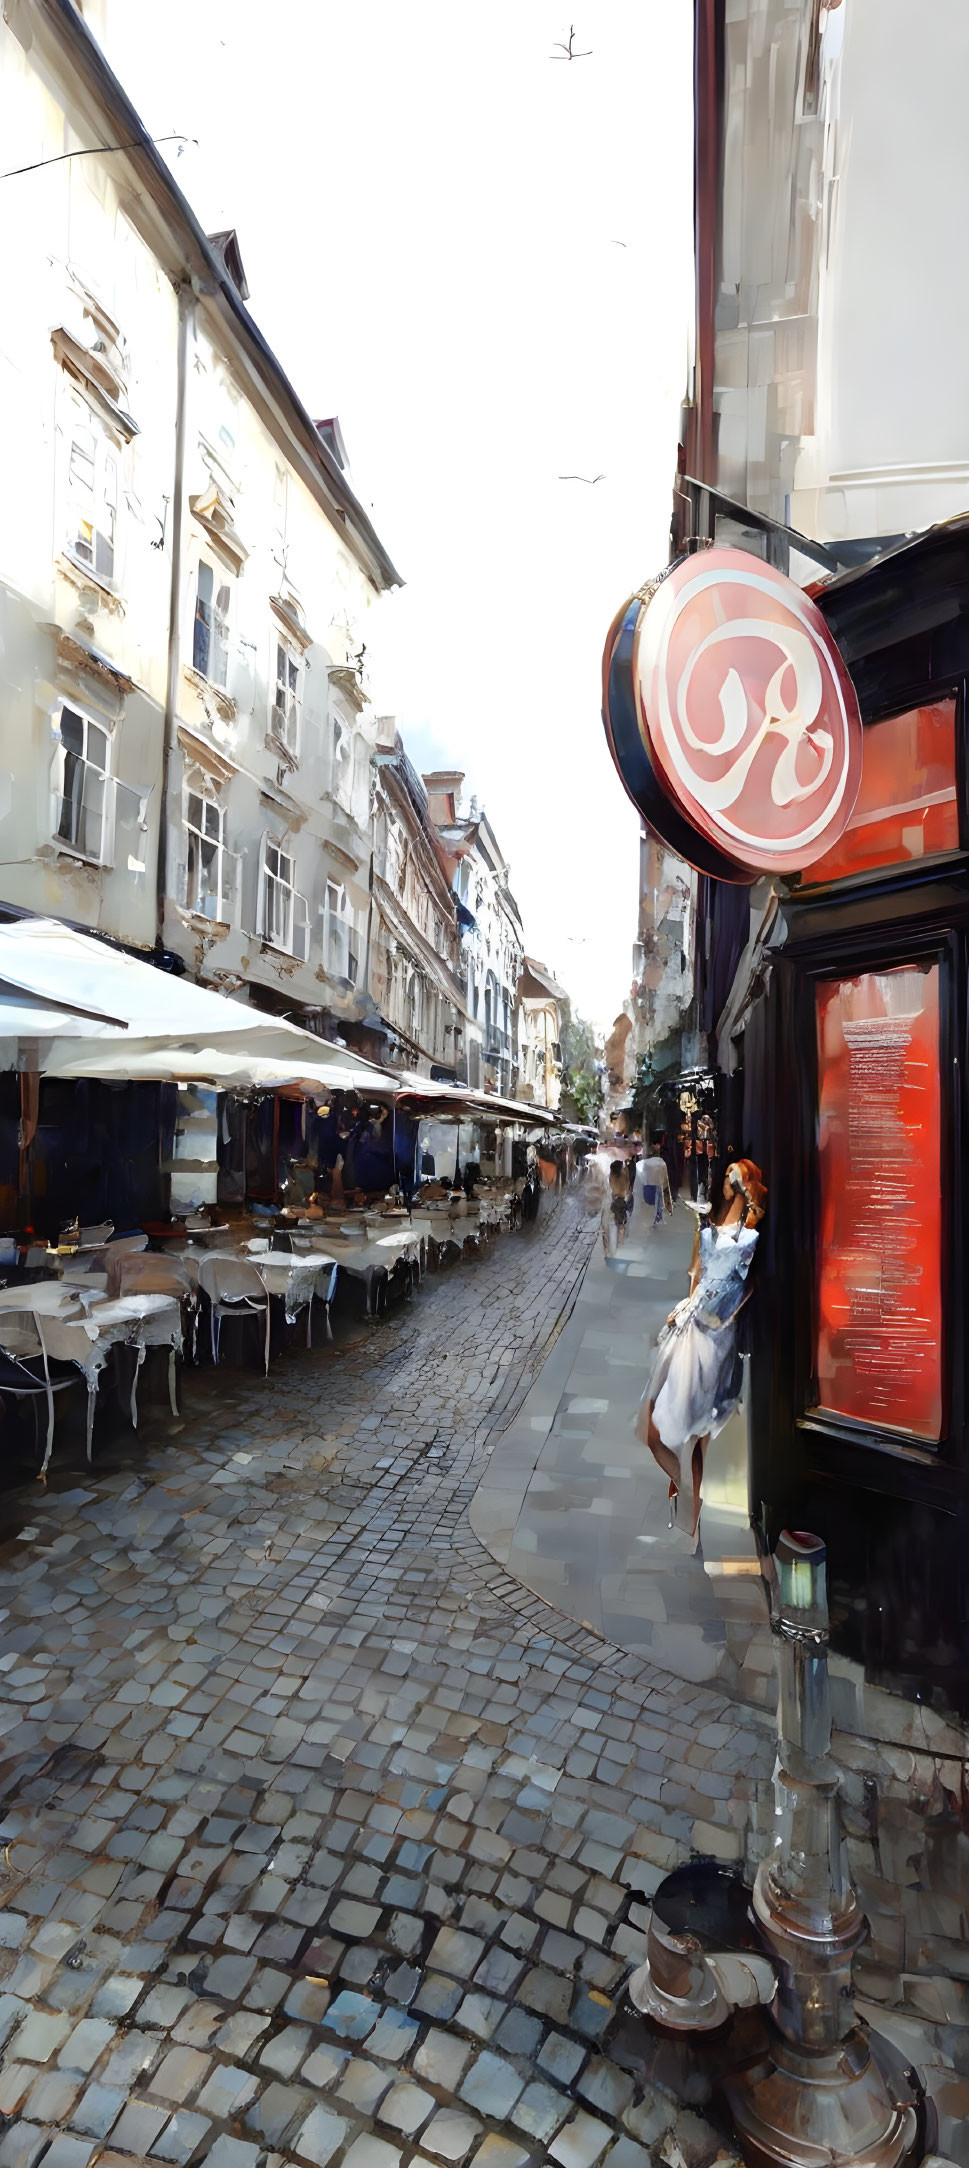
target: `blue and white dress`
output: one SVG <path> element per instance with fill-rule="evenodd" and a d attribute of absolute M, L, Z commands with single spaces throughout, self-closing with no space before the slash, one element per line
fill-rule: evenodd
<path fill-rule="evenodd" d="M 694 1291 L 677 1306 L 672 1323 L 662 1330 L 643 1400 L 651 1405 L 653 1421 L 660 1438 L 670 1450 L 692 1457 L 694 1443 L 721 1430 L 738 1406 L 742 1383 L 738 1313 L 746 1293 L 745 1285 L 758 1239 L 757 1231 L 739 1222 L 727 1226 L 705 1225 L 699 1231 L 700 1275 Z"/>

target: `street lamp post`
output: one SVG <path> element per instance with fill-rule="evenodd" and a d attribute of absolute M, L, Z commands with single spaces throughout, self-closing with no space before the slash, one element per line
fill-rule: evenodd
<path fill-rule="evenodd" d="M 868 2034 L 855 2017 L 851 1961 L 868 1928 L 850 1876 L 842 1840 L 838 1772 L 830 1757 L 831 1730 L 825 1544 L 812 1534 L 784 1531 L 775 1552 L 777 1582 L 772 1621 L 779 1671 L 778 1751 L 774 1777 L 776 1834 L 773 1851 L 758 1869 L 753 1892 L 753 1912 L 775 1967 L 777 1985 L 768 2022 L 766 2052 L 753 2068 L 734 2074 L 723 2088 L 748 2161 L 758 2168 L 813 2168 L 819 2161 L 868 2168 L 895 2168 L 910 2157 L 918 2129 L 916 2096 L 889 2065 L 884 2070 Z"/>

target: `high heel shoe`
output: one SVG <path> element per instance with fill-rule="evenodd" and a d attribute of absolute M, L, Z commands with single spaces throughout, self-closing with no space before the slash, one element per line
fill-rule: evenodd
<path fill-rule="evenodd" d="M 669 1519 L 668 1526 L 671 1531 L 677 1526 L 677 1514 L 679 1493 L 675 1485 L 671 1482 L 669 1488 Z"/>

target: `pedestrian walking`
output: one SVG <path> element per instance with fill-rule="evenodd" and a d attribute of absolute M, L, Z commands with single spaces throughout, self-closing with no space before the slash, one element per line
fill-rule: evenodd
<path fill-rule="evenodd" d="M 673 1206 L 667 1164 L 660 1152 L 658 1140 L 652 1139 L 650 1155 L 643 1160 L 641 1170 L 644 1202 L 653 1208 L 653 1227 L 662 1225 L 665 1210 L 671 1217 Z"/>
<path fill-rule="evenodd" d="M 611 1243 L 613 1250 L 617 1249 L 625 1242 L 628 1217 L 628 1179 L 625 1165 L 621 1159 L 615 1159 L 610 1163 L 608 1181 L 608 1192 L 603 1214 L 603 1242 L 604 1252 L 608 1257 Z"/>

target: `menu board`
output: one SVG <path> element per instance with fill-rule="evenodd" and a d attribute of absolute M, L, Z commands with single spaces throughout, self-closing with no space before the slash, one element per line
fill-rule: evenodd
<path fill-rule="evenodd" d="M 942 1424 L 939 968 L 910 966 L 817 984 L 819 1065 L 820 1237 L 817 1369 L 820 1407 L 937 1443 Z"/>

